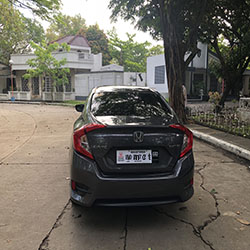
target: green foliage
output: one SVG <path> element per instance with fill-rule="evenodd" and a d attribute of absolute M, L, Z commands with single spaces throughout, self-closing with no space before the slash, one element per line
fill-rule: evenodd
<path fill-rule="evenodd" d="M 80 34 L 85 36 L 87 28 L 85 19 L 81 17 L 80 13 L 79 15 L 71 16 L 60 13 L 52 20 L 51 19 L 51 23 L 49 27 L 46 31 L 46 36 L 49 42 L 53 41 L 61 37 L 68 35 L 73 35 Z"/>
<path fill-rule="evenodd" d="M 83 100 L 80 101 L 76 100 L 69 100 L 62 102 L 68 105 L 74 106 L 80 104 L 85 104 L 85 101 Z"/>
<path fill-rule="evenodd" d="M 116 33 L 115 29 L 108 32 L 109 38 L 109 50 L 112 58 L 112 62 L 120 65 L 124 67 L 124 72 L 146 72 L 146 61 L 147 57 L 153 55 L 162 54 L 163 50 L 162 46 L 157 46 L 149 47 L 152 45 L 148 42 L 140 43 L 134 41 L 135 34 L 132 35 L 127 33 L 127 40 L 121 40 Z"/>
<path fill-rule="evenodd" d="M 209 97 L 209 102 L 213 104 L 215 106 L 219 105 L 219 103 L 221 99 L 221 95 L 216 91 L 217 92 L 210 92 L 208 93 Z"/>
<path fill-rule="evenodd" d="M 34 50 L 34 53 L 36 57 L 27 61 L 28 65 L 32 68 L 27 70 L 27 72 L 24 76 L 25 79 L 33 77 L 44 76 L 42 77 L 48 76 L 51 78 L 53 86 L 59 86 L 64 85 L 68 83 L 68 75 L 71 71 L 67 68 L 63 67 L 66 63 L 66 59 L 58 60 L 54 57 L 53 52 L 55 52 L 59 50 L 69 51 L 71 49 L 70 48 L 67 44 L 63 44 L 59 45 L 58 43 L 47 44 L 43 41 L 41 44 L 41 46 L 32 42 L 31 45 Z"/>
<path fill-rule="evenodd" d="M 44 35 L 44 31 L 41 25 L 37 22 L 31 19 L 26 18 L 17 10 L 10 4 L 8 0 L 0 0 L 0 57 L 0 61 L 8 64 L 10 58 L 10 54 L 17 53 L 24 53 L 30 51 L 30 46 L 29 48 L 30 41 L 38 42 L 42 39 Z"/>
<path fill-rule="evenodd" d="M 201 26 L 204 21 L 206 23 L 208 3 L 213 0 L 194 0 L 190 1 L 184 0 L 150 0 L 146 1 L 130 0 L 123 0 L 119 1 L 115 0 L 110 0 L 109 4 L 109 8 L 112 9 L 112 19 L 115 20 L 119 17 L 132 22 L 139 29 L 143 31 L 148 31 L 157 40 L 163 39 L 164 43 L 164 48 L 166 67 L 168 82 L 169 98 L 170 104 L 182 121 L 186 122 L 185 111 L 185 105 L 182 96 L 182 85 L 184 81 L 185 70 L 198 52 L 197 44 L 198 40 L 201 36 Z M 189 52 L 187 57 L 184 56 Z"/>
<path fill-rule="evenodd" d="M 16 8 L 22 8 L 31 10 L 34 14 L 42 18 L 43 19 L 49 19 L 55 15 L 59 9 L 61 4 L 61 0 L 7 0 Z"/>
<path fill-rule="evenodd" d="M 164 49 L 162 45 L 155 45 L 157 46 L 153 46 L 149 49 L 148 54 L 148 56 L 154 56 L 162 54 L 164 54 Z"/>
<path fill-rule="evenodd" d="M 209 65 L 216 76 L 224 79 L 226 88 L 223 94 L 220 105 L 224 105 L 225 100 L 230 91 L 235 95 L 238 95 L 242 87 L 242 76 L 244 72 L 250 65 L 250 29 L 249 31 L 250 23 L 250 1 L 248 0 L 233 1 L 229 0 L 223 0 L 213 6 L 213 12 L 215 17 L 209 19 L 207 25 L 210 29 L 208 39 L 212 46 L 212 48 L 217 55 L 220 61 L 220 63 Z"/>
<path fill-rule="evenodd" d="M 111 58 L 108 45 L 108 39 L 105 33 L 99 28 L 98 24 L 96 24 L 88 27 L 86 33 L 86 37 L 91 47 L 91 51 L 95 54 L 102 53 L 103 59 L 103 65 L 108 65 L 111 59 Z"/>

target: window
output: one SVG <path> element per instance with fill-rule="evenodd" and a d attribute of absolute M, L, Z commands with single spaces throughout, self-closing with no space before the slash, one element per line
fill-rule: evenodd
<path fill-rule="evenodd" d="M 32 95 L 39 95 L 39 77 L 33 77 L 32 80 Z"/>
<path fill-rule="evenodd" d="M 97 93 L 92 97 L 91 106 L 91 112 L 96 116 L 134 116 L 146 118 L 155 117 L 163 117 L 167 119 L 172 119 L 173 115 L 171 111 L 168 107 L 166 103 L 156 93 L 149 91 L 136 91 L 126 91 L 103 92 Z"/>
<path fill-rule="evenodd" d="M 156 66 L 155 69 L 155 84 L 164 84 L 165 82 L 165 67 L 164 65 L 162 66 Z"/>
<path fill-rule="evenodd" d="M 45 82 L 44 91 L 47 92 L 51 92 L 52 85 L 51 82 L 51 78 L 47 76 L 45 78 Z"/>
<path fill-rule="evenodd" d="M 56 85 L 56 92 L 64 92 L 63 89 L 63 85 L 61 83 L 60 85 Z"/>
<path fill-rule="evenodd" d="M 79 53 L 79 60 L 81 60 L 85 59 L 85 54 L 83 53 Z"/>
<path fill-rule="evenodd" d="M 21 82 L 22 87 L 22 91 L 27 92 L 31 91 L 30 90 L 29 87 L 29 83 L 28 79 L 26 79 L 22 77 Z"/>
<path fill-rule="evenodd" d="M 65 84 L 65 92 L 71 92 L 71 75 L 68 75 L 68 82 L 69 83 Z"/>

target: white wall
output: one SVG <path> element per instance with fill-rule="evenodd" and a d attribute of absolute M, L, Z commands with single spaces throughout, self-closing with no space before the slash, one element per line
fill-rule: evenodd
<path fill-rule="evenodd" d="M 152 88 L 155 89 L 161 93 L 166 96 L 168 96 L 168 90 L 166 72 L 165 70 L 165 84 L 155 84 L 155 67 L 164 65 L 165 67 L 165 59 L 163 54 L 161 55 L 153 56 L 147 58 L 147 85 Z M 189 67 L 193 67 L 201 69 L 206 69 L 207 65 L 207 45 L 202 43 L 198 42 L 198 47 L 201 51 L 200 56 L 196 55 L 192 62 L 189 65 Z M 185 57 L 186 60 L 188 56 L 188 53 Z"/>
<path fill-rule="evenodd" d="M 118 72 L 112 71 L 114 72 L 105 71 L 107 72 L 95 72 L 83 74 L 76 74 L 75 77 L 75 96 L 86 97 L 87 97 L 90 92 L 94 87 L 108 85 L 118 86 L 127 85 L 127 86 L 132 85 L 136 85 L 136 79 L 137 81 L 137 86 L 145 86 L 146 78 L 146 74 L 142 72 L 143 81 L 140 80 L 138 73 L 132 72 Z"/>
<path fill-rule="evenodd" d="M 123 77 L 123 85 L 132 86 L 146 86 L 146 73 L 130 72 L 124 72 Z M 142 78 L 142 81 L 139 75 L 140 74 Z"/>
<path fill-rule="evenodd" d="M 98 53 L 100 54 L 92 55 L 93 57 L 93 65 L 91 70 L 94 71 L 100 71 L 102 66 L 102 53 Z"/>
<path fill-rule="evenodd" d="M 193 60 L 189 65 L 189 67 L 201 68 L 206 69 L 207 67 L 207 48 L 208 50 L 207 44 L 203 44 L 199 42 L 198 43 L 197 47 L 201 50 L 200 56 L 196 55 Z M 186 60 L 188 56 L 191 53 L 187 53 L 189 54 L 185 55 L 185 60 Z"/>
<path fill-rule="evenodd" d="M 168 96 L 168 87 L 167 83 L 166 70 L 165 73 L 165 83 L 163 84 L 155 84 L 155 67 L 158 66 L 165 66 L 165 59 L 163 54 L 161 55 L 160 55 L 149 57 L 147 59 L 147 86 L 152 88 L 163 94 L 164 96 Z"/>

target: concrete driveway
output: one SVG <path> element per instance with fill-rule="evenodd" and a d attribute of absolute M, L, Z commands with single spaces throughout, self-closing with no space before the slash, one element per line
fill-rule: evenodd
<path fill-rule="evenodd" d="M 95 208 L 87 209 L 71 205 L 69 198 L 69 161 L 68 156 L 73 122 L 78 115 L 73 108 L 42 105 L 28 105 L 0 104 L 0 249 L 27 250 L 41 249 L 46 250 L 94 249 L 159 250 L 203 249 L 230 250 L 250 250 L 250 174 L 248 166 L 234 159 L 215 148 L 199 141 L 194 141 L 194 151 L 196 163 L 195 180 L 195 196 L 186 203 L 144 208 Z"/>

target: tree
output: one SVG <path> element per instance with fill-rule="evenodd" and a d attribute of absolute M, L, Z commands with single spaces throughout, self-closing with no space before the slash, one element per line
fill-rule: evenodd
<path fill-rule="evenodd" d="M 104 31 L 99 28 L 98 24 L 96 24 L 88 27 L 86 33 L 86 37 L 91 47 L 91 51 L 95 54 L 102 53 L 103 57 L 102 59 L 103 61 L 103 65 L 108 65 L 111 59 L 110 53 L 108 45 L 108 39 Z"/>
<path fill-rule="evenodd" d="M 16 8 L 20 8 L 27 9 L 31 10 L 34 14 L 42 18 L 43 19 L 49 19 L 56 14 L 59 9 L 61 4 L 61 0 L 8 0 L 10 4 L 14 6 Z"/>
<path fill-rule="evenodd" d="M 250 29 L 249 31 L 250 23 L 250 1 L 246 0 L 235 1 L 223 0 L 219 6 L 215 6 L 214 11 L 216 18 L 210 20 L 209 26 L 210 28 L 210 35 L 209 40 L 221 63 L 213 65 L 213 67 L 217 73 L 217 76 L 224 78 L 225 88 L 222 97 L 217 108 L 218 111 L 222 109 L 225 101 L 230 92 L 239 97 L 239 92 L 242 88 L 242 77 L 244 72 L 249 65 L 250 61 Z"/>
<path fill-rule="evenodd" d="M 153 46 L 149 49 L 148 56 L 154 56 L 164 54 L 164 50 L 163 46 L 159 45 L 155 45 L 157 46 Z"/>
<path fill-rule="evenodd" d="M 184 78 L 185 72 L 189 64 L 198 52 L 197 42 L 201 34 L 201 25 L 206 19 L 207 8 L 209 0 L 194 0 L 190 1 L 182 0 L 151 0 L 147 1 L 125 0 L 120 1 L 114 0 L 110 0 L 109 8 L 112 9 L 112 15 L 111 17 L 114 21 L 119 16 L 126 20 L 132 21 L 140 29 L 144 31 L 149 31 L 154 38 L 159 39 L 163 39 L 165 59 L 169 93 L 169 100 L 170 104 L 176 112 L 182 121 L 186 121 L 184 106 L 184 100 L 182 90 L 182 85 L 184 82 Z M 189 51 L 189 54 L 185 60 L 185 56 Z"/>
<path fill-rule="evenodd" d="M 0 0 L 0 57 L 0 61 L 9 64 L 10 55 L 14 53 L 24 53 L 30 51 L 30 41 L 38 42 L 42 39 L 44 35 L 44 31 L 41 25 L 37 22 L 31 19 L 26 18 L 17 10 L 10 4 L 8 0 Z"/>
<path fill-rule="evenodd" d="M 86 35 L 87 25 L 86 27 L 86 22 L 84 18 L 82 18 L 80 14 L 73 16 L 71 16 L 60 13 L 52 20 L 51 19 L 51 23 L 49 27 L 46 31 L 46 36 L 49 42 L 54 41 L 59 38 L 68 35 L 73 35 L 80 34 L 84 36 Z"/>
<path fill-rule="evenodd" d="M 121 40 L 116 33 L 115 28 L 109 32 L 109 48 L 112 59 L 113 62 L 122 66 L 124 66 L 124 71 L 129 72 L 146 72 L 146 60 L 148 56 L 156 55 L 163 53 L 162 46 L 156 46 L 150 47 L 151 45 L 149 42 L 139 43 L 135 41 L 134 42 L 135 34 L 127 34 L 127 40 Z"/>
<path fill-rule="evenodd" d="M 53 93 L 54 87 L 62 86 L 68 83 L 68 75 L 71 71 L 63 66 L 66 64 L 66 59 L 58 60 L 54 57 L 53 52 L 60 50 L 69 51 L 70 47 L 64 43 L 60 45 L 57 43 L 46 44 L 44 41 L 39 45 L 32 42 L 31 45 L 34 50 L 35 58 L 27 61 L 28 64 L 31 68 L 27 70 L 27 73 L 23 77 L 27 79 L 33 77 L 37 77 L 41 76 L 43 81 L 44 81 L 45 77 L 50 77 L 52 86 L 51 87 L 51 98 L 53 101 Z"/>
<path fill-rule="evenodd" d="M 103 54 L 103 64 L 108 65 L 111 59 L 109 52 L 108 45 L 108 40 L 106 35 L 103 30 L 99 28 L 98 24 L 87 26 L 84 18 L 81 17 L 80 14 L 74 16 L 70 16 L 62 14 L 58 14 L 55 18 L 51 23 L 49 27 L 46 32 L 46 36 L 49 42 L 53 41 L 61 37 L 68 35 L 73 35 L 80 34 L 86 37 L 89 42 L 91 49 L 94 54 L 101 53 Z"/>

